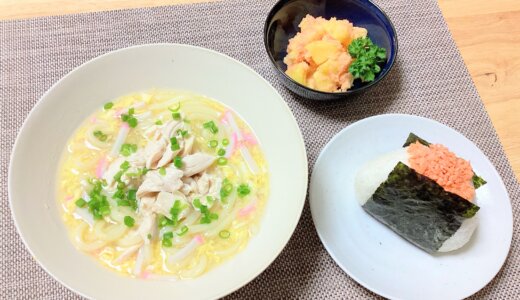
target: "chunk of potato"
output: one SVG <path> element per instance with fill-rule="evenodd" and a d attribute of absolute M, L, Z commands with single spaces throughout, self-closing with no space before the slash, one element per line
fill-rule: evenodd
<path fill-rule="evenodd" d="M 353 27 L 352 23 L 351 23 L 346 20 L 337 20 L 336 18 L 332 18 L 332 19 L 325 23 L 324 27 L 328 35 L 337 40 L 341 42 L 341 43 L 345 48 L 353 40 L 352 35 Z"/>
<path fill-rule="evenodd" d="M 305 49 L 309 52 L 311 57 L 314 62 L 318 65 L 322 64 L 330 58 L 337 57 L 342 50 L 342 44 L 335 40 L 320 40 L 312 42 L 305 46 Z"/>
<path fill-rule="evenodd" d="M 287 75 L 297 82 L 303 85 L 307 85 L 307 78 L 309 69 L 309 65 L 305 62 L 300 62 L 289 67 L 286 72 Z"/>
<path fill-rule="evenodd" d="M 329 60 L 318 67 L 312 76 L 313 80 L 314 88 L 321 91 L 332 92 L 338 89 L 339 82 L 338 84 L 339 77 L 338 75 L 340 71 L 340 66 L 337 61 L 332 59 L 333 60 Z"/>

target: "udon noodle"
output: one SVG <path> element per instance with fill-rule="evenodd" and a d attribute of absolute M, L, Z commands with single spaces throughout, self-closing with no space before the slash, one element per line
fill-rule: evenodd
<path fill-rule="evenodd" d="M 61 161 L 58 177 L 58 200 L 73 243 L 79 250 L 90 255 L 109 268 L 129 277 L 173 280 L 197 277 L 241 251 L 257 231 L 269 191 L 269 181 L 267 164 L 254 133 L 232 110 L 209 98 L 186 92 L 154 90 L 128 95 L 109 103 L 85 120 L 69 140 Z"/>

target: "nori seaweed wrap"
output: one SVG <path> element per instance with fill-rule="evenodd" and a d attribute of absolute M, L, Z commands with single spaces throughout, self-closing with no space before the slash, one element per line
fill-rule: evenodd
<path fill-rule="evenodd" d="M 367 176 L 367 171 L 362 175 L 358 175 L 363 183 L 372 180 L 379 180 L 374 187 L 374 182 L 368 184 L 369 195 L 370 191 L 374 191 L 371 196 L 361 200 L 361 204 L 364 210 L 376 219 L 410 242 L 429 253 L 452 251 L 461 247 L 468 241 L 477 225 L 476 213 L 480 210 L 478 206 L 457 194 L 448 191 L 434 180 L 419 173 L 407 165 L 407 151 L 403 149 L 389 156 L 382 158 L 383 162 L 373 162 L 368 168 L 374 171 L 375 177 Z M 430 143 L 411 133 L 403 148 L 417 142 L 428 147 Z M 476 175 L 471 178 L 471 172 L 466 179 L 472 181 L 475 189 L 486 183 L 482 178 Z M 387 178 L 383 181 L 384 174 L 388 174 Z M 365 193 L 368 188 L 365 183 Z M 380 179 L 372 179 L 376 177 Z"/>

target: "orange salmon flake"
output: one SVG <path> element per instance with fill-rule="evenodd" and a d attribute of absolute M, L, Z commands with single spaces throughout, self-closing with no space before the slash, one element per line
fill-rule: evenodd
<path fill-rule="evenodd" d="M 458 195 L 472 202 L 475 195 L 475 189 L 473 185 L 472 178 L 474 174 L 471 166 L 468 161 L 458 157 L 445 146 L 438 144 L 433 144 L 426 146 L 418 142 L 409 145 L 408 150 L 410 167 L 419 173 L 435 181 L 447 191 Z"/>

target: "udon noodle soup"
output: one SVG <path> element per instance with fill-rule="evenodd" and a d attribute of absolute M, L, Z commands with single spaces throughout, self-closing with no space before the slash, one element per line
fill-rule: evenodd
<path fill-rule="evenodd" d="M 64 152 L 58 175 L 58 197 L 64 220 L 76 248 L 90 255 L 109 268 L 125 275 L 141 278 L 174 279 L 194 278 L 213 268 L 242 250 L 258 229 L 260 218 L 268 197 L 269 183 L 266 161 L 254 133 L 232 110 L 209 98 L 185 92 L 155 90 L 126 96 L 106 104 L 84 122 L 71 137 Z"/>

